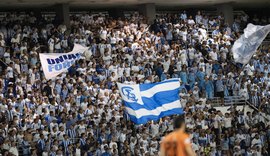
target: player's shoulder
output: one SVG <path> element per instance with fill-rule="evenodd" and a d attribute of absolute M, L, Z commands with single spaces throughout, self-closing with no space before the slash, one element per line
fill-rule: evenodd
<path fill-rule="evenodd" d="M 189 134 L 185 133 L 183 133 L 182 132 L 181 139 L 184 143 L 185 144 L 190 144 L 191 142 Z"/>
<path fill-rule="evenodd" d="M 184 132 L 179 131 L 175 133 L 177 133 L 175 136 L 181 140 L 185 140 L 185 139 L 189 138 L 189 134 L 188 134 Z"/>
<path fill-rule="evenodd" d="M 177 133 L 176 132 L 172 132 L 168 134 L 164 137 L 163 141 L 172 140 L 170 139 L 177 138 Z"/>
<path fill-rule="evenodd" d="M 185 137 L 189 137 L 189 134 L 187 133 L 182 133 L 182 136 Z"/>

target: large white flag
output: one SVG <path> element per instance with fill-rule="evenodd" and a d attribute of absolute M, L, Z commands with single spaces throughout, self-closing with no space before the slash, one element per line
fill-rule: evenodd
<path fill-rule="evenodd" d="M 84 47 L 80 45 L 76 44 L 75 44 L 73 49 L 71 52 L 67 53 L 40 53 L 39 55 L 43 71 L 46 79 L 50 79 L 55 78 L 55 77 L 63 72 L 67 71 L 70 66 L 71 68 L 72 64 L 74 64 L 76 60 L 79 60 L 82 56 L 82 55 L 88 48 L 89 47 Z"/>
<path fill-rule="evenodd" d="M 257 49 L 261 44 L 267 35 L 270 31 L 270 24 L 265 26 L 254 25 L 252 24 L 248 24 L 246 28 L 244 30 L 244 34 L 237 40 L 235 42 L 232 48 L 233 55 L 235 62 L 241 63 L 243 64 L 247 64 L 250 60 Z"/>

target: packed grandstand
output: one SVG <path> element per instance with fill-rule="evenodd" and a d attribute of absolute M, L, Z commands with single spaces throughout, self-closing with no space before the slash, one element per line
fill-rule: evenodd
<path fill-rule="evenodd" d="M 185 12 L 157 16 L 153 24 L 148 25 L 144 17 L 136 13 L 127 18 L 120 18 L 116 19 L 100 14 L 78 14 L 70 17 L 70 28 L 62 24 L 55 24 L 52 17 L 37 18 L 33 13 L 22 15 L 15 13 L 8 13 L 1 18 L 0 29 L 0 54 L 1 62 L 0 93 L 0 154 L 5 155 L 15 155 L 33 156 L 38 155 L 59 156 L 63 155 L 104 156 L 155 156 L 159 154 L 160 142 L 164 136 L 173 130 L 173 116 L 165 117 L 157 121 L 153 121 L 143 125 L 135 125 L 129 118 L 125 110 L 116 82 L 128 84 L 137 84 L 159 82 L 171 78 L 179 78 L 186 87 L 180 90 L 181 104 L 185 113 L 187 131 L 190 135 L 193 149 L 198 156 L 221 156 L 225 155 L 240 156 L 269 156 L 270 146 L 270 80 L 270 44 L 263 44 L 248 64 L 244 66 L 235 63 L 230 50 L 234 42 L 240 36 L 248 22 L 256 24 L 265 24 L 270 23 L 270 19 L 244 16 L 236 17 L 232 26 L 224 22 L 223 15 L 207 15 L 199 11 L 194 17 Z M 89 48 L 83 58 L 70 67 L 68 71 L 50 80 L 45 79 L 39 58 L 39 53 L 63 53 L 71 51 L 75 43 Z M 215 108 L 213 104 L 218 100 L 220 106 L 226 106 L 227 98 L 237 97 L 246 102 L 243 108 L 252 107 L 251 111 L 245 111 L 232 104 L 225 113 Z"/>

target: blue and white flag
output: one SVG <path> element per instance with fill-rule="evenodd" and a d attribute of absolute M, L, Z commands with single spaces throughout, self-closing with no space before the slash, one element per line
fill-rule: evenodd
<path fill-rule="evenodd" d="M 252 24 L 248 24 L 246 28 L 244 30 L 244 34 L 237 40 L 235 42 L 232 48 L 233 55 L 235 62 L 244 64 L 244 65 L 248 63 L 257 49 L 261 44 L 267 35 L 270 31 L 270 24 L 265 26 L 254 25 Z"/>
<path fill-rule="evenodd" d="M 131 120 L 132 121 L 137 124 L 144 124 L 151 120 L 155 121 L 165 116 L 177 114 L 183 114 L 183 110 L 180 101 L 179 93 L 180 85 L 179 79 L 170 79 L 165 81 L 156 83 L 148 84 L 132 85 L 119 83 L 117 84 L 120 91 L 120 93 L 125 104 L 126 110 Z"/>
<path fill-rule="evenodd" d="M 89 47 L 84 47 L 78 44 L 74 44 L 74 47 L 72 51 L 68 53 L 40 53 L 39 55 L 43 71 L 46 79 L 50 79 L 54 78 L 58 75 L 68 70 L 68 68 L 72 66 L 75 62 L 77 60 L 81 59 L 82 55 L 88 48 Z"/>

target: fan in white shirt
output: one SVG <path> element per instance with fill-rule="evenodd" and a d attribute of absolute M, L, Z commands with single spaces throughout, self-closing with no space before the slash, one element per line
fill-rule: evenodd
<path fill-rule="evenodd" d="M 0 42 L 1 44 L 0 45 L 4 47 L 5 45 L 5 40 L 4 40 L 2 35 L 0 30 Z"/>
<path fill-rule="evenodd" d="M 53 53 L 54 52 L 54 48 L 55 40 L 53 34 L 52 37 L 48 40 L 49 52 L 49 53 Z"/>
<path fill-rule="evenodd" d="M 156 155 L 158 151 L 158 143 L 155 138 L 153 138 L 150 144 L 150 150 L 149 148 L 150 155 Z"/>
<path fill-rule="evenodd" d="M 134 154 L 134 150 L 136 146 L 137 142 L 137 139 L 135 138 L 131 138 L 130 141 L 129 145 L 132 153 Z"/>
<path fill-rule="evenodd" d="M 18 34 L 14 35 L 15 36 L 11 39 L 11 43 L 15 43 L 19 44 L 21 40 L 20 41 L 21 35 L 19 34 Z"/>
<path fill-rule="evenodd" d="M 195 52 L 196 50 L 190 45 L 187 51 L 188 51 L 188 57 L 190 60 L 194 60 L 195 56 Z"/>
<path fill-rule="evenodd" d="M 114 145 L 117 149 L 118 146 L 116 142 L 117 141 L 116 137 L 113 137 L 111 142 L 110 142 L 109 146 L 111 149 L 114 148 Z"/>
<path fill-rule="evenodd" d="M 80 124 L 76 126 L 75 130 L 76 129 L 77 129 L 78 135 L 81 136 L 81 134 L 82 134 L 86 132 L 86 125 L 82 122 L 84 121 L 80 121 Z"/>
<path fill-rule="evenodd" d="M 10 153 L 15 156 L 19 156 L 19 152 L 16 146 L 16 142 L 11 142 L 11 147 L 9 149 L 9 153 Z"/>
<path fill-rule="evenodd" d="M 141 141 L 139 141 L 141 146 L 142 146 L 145 151 L 147 151 L 148 147 L 149 149 L 149 144 L 147 140 L 147 135 L 146 134 L 144 135 L 143 136 L 140 140 Z"/>
<path fill-rule="evenodd" d="M 113 62 L 113 64 L 109 66 L 109 70 L 112 74 L 113 73 L 117 74 L 118 70 L 118 66 L 117 65 L 116 66 L 117 62 Z"/>
<path fill-rule="evenodd" d="M 182 37 L 183 41 L 187 41 L 187 36 L 188 34 L 186 29 L 184 28 L 182 28 L 180 32 L 179 30 L 179 35 Z"/>
<path fill-rule="evenodd" d="M 199 10 L 197 14 L 195 17 L 196 23 L 198 24 L 202 24 L 202 18 L 203 18 Z"/>
<path fill-rule="evenodd" d="M 103 60 L 105 64 L 106 65 L 110 65 L 112 59 L 108 52 L 105 52 L 104 57 L 103 55 Z"/>
<path fill-rule="evenodd" d="M 102 41 L 99 45 L 99 49 L 101 56 L 104 56 L 105 50 L 106 48 L 105 41 Z"/>
<path fill-rule="evenodd" d="M 117 73 L 118 77 L 122 77 L 124 73 L 124 68 L 122 63 L 119 68 L 118 66 L 118 73 L 117 71 L 118 75 Z"/>
<path fill-rule="evenodd" d="M 192 17 L 191 15 L 187 21 L 188 24 L 190 25 L 194 25 L 195 23 L 195 22 Z"/>
<path fill-rule="evenodd" d="M 221 56 L 225 61 L 227 59 L 227 55 L 229 52 L 228 48 L 226 47 L 222 47 L 220 48 Z"/>
<path fill-rule="evenodd" d="M 180 54 L 179 58 L 180 57 L 182 64 L 184 64 L 188 65 L 187 58 L 188 60 L 187 51 L 186 50 L 181 47 L 180 46 L 179 56 Z"/>
<path fill-rule="evenodd" d="M 112 72 L 111 75 L 110 79 L 111 77 L 111 81 L 116 82 L 118 81 L 118 76 L 114 73 L 116 72 Z"/>
<path fill-rule="evenodd" d="M 159 133 L 159 124 L 157 123 L 152 123 L 150 126 L 151 130 L 151 134 L 153 138 L 157 137 Z"/>
<path fill-rule="evenodd" d="M 120 133 L 119 140 L 121 143 L 124 143 L 126 139 L 126 130 L 124 130 Z"/>
<path fill-rule="evenodd" d="M 68 41 L 66 35 L 62 41 L 61 39 L 60 45 L 61 43 L 61 47 L 65 48 L 64 49 L 68 48 Z"/>
<path fill-rule="evenodd" d="M 87 100 L 89 99 L 85 98 L 83 102 L 81 102 L 80 106 L 82 110 L 86 110 L 88 105 L 88 101 Z"/>
<path fill-rule="evenodd" d="M 137 61 L 136 60 L 134 65 L 132 65 L 131 70 L 132 71 L 136 73 L 139 72 L 140 69 Z"/>
<path fill-rule="evenodd" d="M 4 53 L 4 57 L 6 64 L 9 64 L 11 62 L 10 55 L 10 51 L 8 50 Z"/>
<path fill-rule="evenodd" d="M 197 63 L 199 63 L 201 59 L 204 59 L 201 52 L 197 51 L 196 51 L 194 56 L 196 64 Z"/>
<path fill-rule="evenodd" d="M 232 126 L 232 119 L 228 113 L 225 113 L 224 123 L 224 127 L 227 128 L 231 128 Z"/>
<path fill-rule="evenodd" d="M 206 65 L 203 59 L 202 58 L 199 64 L 199 69 L 204 69 L 201 71 L 205 72 L 206 68 Z"/>
<path fill-rule="evenodd" d="M 262 142 L 259 135 L 257 134 L 256 134 L 254 139 L 252 140 L 251 145 L 254 146 L 259 146 L 261 149 L 262 145 Z"/>
<path fill-rule="evenodd" d="M 200 147 L 198 144 L 194 143 L 194 141 L 192 141 L 192 145 L 191 143 L 192 148 L 195 152 L 198 151 L 199 151 Z"/>
<path fill-rule="evenodd" d="M 10 62 L 9 65 L 6 70 L 7 70 L 7 78 L 10 78 L 8 79 L 13 78 L 14 78 L 14 73 L 13 66 L 13 62 Z"/>
<path fill-rule="evenodd" d="M 106 40 L 107 38 L 107 31 L 105 27 L 104 30 L 101 26 L 100 37 L 101 39 Z"/>
<path fill-rule="evenodd" d="M 164 72 L 165 73 L 167 73 L 168 70 L 171 62 L 168 56 L 167 57 L 166 55 L 165 60 L 162 64 L 163 64 Z"/>
<path fill-rule="evenodd" d="M 212 60 L 217 61 L 218 60 L 218 56 L 217 52 L 213 49 L 214 50 L 210 52 L 209 55 Z"/>
<path fill-rule="evenodd" d="M 81 38 L 79 40 L 79 44 L 85 47 L 86 47 L 86 46 L 88 43 L 87 38 L 86 40 L 85 36 L 81 36 Z"/>
<path fill-rule="evenodd" d="M 219 114 L 217 114 L 216 115 L 214 119 L 214 128 L 217 129 L 221 126 L 222 120 L 223 120 L 221 116 L 219 115 L 221 113 L 220 111 Z"/>
<path fill-rule="evenodd" d="M 57 38 L 59 37 L 55 38 L 55 42 L 54 46 L 55 50 L 58 50 L 58 52 L 61 48 L 61 42 L 59 38 Z"/>
<path fill-rule="evenodd" d="M 252 76 L 255 70 L 254 65 L 253 66 L 251 61 L 250 63 L 245 66 L 244 70 L 246 70 L 248 75 L 251 76 Z"/>

